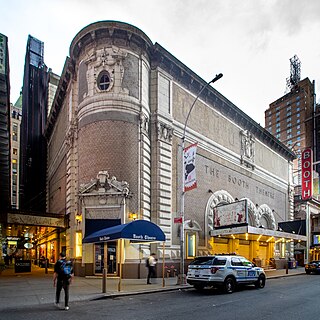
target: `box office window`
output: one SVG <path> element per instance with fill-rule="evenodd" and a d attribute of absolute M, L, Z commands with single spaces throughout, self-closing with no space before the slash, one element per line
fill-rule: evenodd
<path fill-rule="evenodd" d="M 82 257 L 82 233 L 83 232 L 80 231 L 76 232 L 76 257 Z"/>
<path fill-rule="evenodd" d="M 187 259 L 192 258 L 194 258 L 196 255 L 196 235 L 194 234 L 187 233 Z"/>

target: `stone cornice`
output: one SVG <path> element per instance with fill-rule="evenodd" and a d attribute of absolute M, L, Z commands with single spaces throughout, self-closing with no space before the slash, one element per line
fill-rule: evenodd
<path fill-rule="evenodd" d="M 140 51 L 142 50 L 148 53 L 149 56 L 151 56 L 153 45 L 152 41 L 146 36 L 147 35 L 135 26 L 117 21 L 100 21 L 91 24 L 82 29 L 74 38 L 70 46 L 70 57 L 73 59 L 77 59 L 81 52 L 82 48 L 93 42 L 97 41 L 101 39 L 110 39 L 113 44 L 115 40 L 118 40 L 117 46 L 121 43 L 126 47 L 130 47 L 134 51 Z"/>
<path fill-rule="evenodd" d="M 59 82 L 54 99 L 50 113 L 48 117 L 47 124 L 46 123 L 45 135 L 48 140 L 50 139 L 52 132 L 58 116 L 63 105 L 67 91 L 74 69 L 69 57 L 67 57 L 65 63 Z"/>

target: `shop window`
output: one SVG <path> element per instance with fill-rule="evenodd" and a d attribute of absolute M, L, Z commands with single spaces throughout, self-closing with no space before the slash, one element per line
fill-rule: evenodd
<path fill-rule="evenodd" d="M 82 257 L 82 233 L 83 232 L 80 231 L 76 232 L 76 257 Z"/>
<path fill-rule="evenodd" d="M 15 124 L 13 124 L 12 127 L 12 139 L 15 141 L 19 140 L 18 139 L 18 126 Z"/>
<path fill-rule="evenodd" d="M 196 255 L 196 235 L 194 234 L 187 233 L 187 259 L 190 259 L 195 257 Z"/>

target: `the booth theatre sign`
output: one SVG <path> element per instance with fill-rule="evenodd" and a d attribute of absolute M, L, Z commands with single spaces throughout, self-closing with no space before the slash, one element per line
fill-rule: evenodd
<path fill-rule="evenodd" d="M 243 178 L 243 176 L 225 172 L 218 168 L 206 165 L 204 165 L 206 175 L 208 175 L 215 179 L 225 182 L 225 183 L 233 188 L 241 188 L 245 190 L 251 190 L 252 186 L 250 183 L 251 180 Z M 261 195 L 268 198 L 273 199 L 275 198 L 275 194 L 274 191 L 265 186 L 261 186 L 255 185 L 254 187 L 253 185 L 254 193 L 257 195 Z"/>

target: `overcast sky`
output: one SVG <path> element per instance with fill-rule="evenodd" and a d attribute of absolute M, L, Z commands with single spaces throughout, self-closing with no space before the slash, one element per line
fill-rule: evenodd
<path fill-rule="evenodd" d="M 52 0 L 3 0 L 0 24 L 0 32 L 9 38 L 11 102 L 15 104 L 22 86 L 24 62 L 27 39 L 29 34 L 44 42 L 44 63 L 57 74 L 61 73 L 72 40 L 77 33 L 88 24 L 102 20 L 116 20 L 129 23 L 139 28 L 150 38 L 153 43 L 157 42 L 206 81 L 210 80 L 219 72 L 225 76 L 213 85 L 217 90 L 256 121 L 264 127 L 264 112 L 271 102 L 282 96 L 286 89 L 286 79 L 290 74 L 290 58 L 297 55 L 301 62 L 301 79 L 308 77 L 311 81 L 315 80 L 318 103 L 320 99 L 320 0 L 303 1 L 299 0 L 163 0 Z"/>

